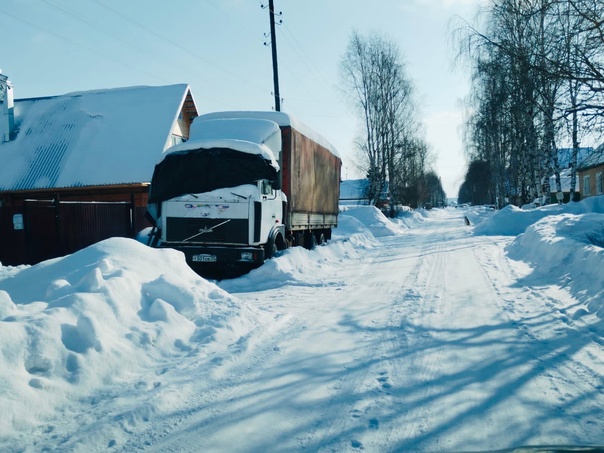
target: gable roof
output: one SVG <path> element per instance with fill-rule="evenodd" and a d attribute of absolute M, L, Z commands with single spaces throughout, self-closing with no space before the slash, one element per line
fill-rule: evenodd
<path fill-rule="evenodd" d="M 156 162 L 163 152 L 170 144 L 171 133 L 187 97 L 192 98 L 187 83 L 155 87 L 145 86 L 76 92 L 58 96 L 15 100 L 14 104 L 16 136 L 12 141 L 0 144 L 0 191 L 9 191 L 90 186 L 149 182 Z"/>
<path fill-rule="evenodd" d="M 558 148 L 558 164 L 560 169 L 570 168 L 572 158 L 573 148 Z M 594 151 L 594 147 L 579 147 L 577 151 L 577 167 L 582 166 L 583 162 L 587 160 Z"/>
<path fill-rule="evenodd" d="M 367 199 L 367 194 L 369 183 L 369 179 L 355 179 L 353 180 L 345 180 L 341 181 L 340 186 L 340 195 L 339 199 L 342 201 L 355 201 L 360 200 Z"/>
<path fill-rule="evenodd" d="M 584 171 L 592 168 L 597 167 L 604 165 L 604 144 L 602 144 L 585 159 L 578 165 L 578 171 Z"/>
<path fill-rule="evenodd" d="M 340 182 L 340 195 L 339 200 L 342 202 L 368 201 L 369 181 L 366 177 L 362 179 L 344 180 Z M 384 200 L 388 198 L 388 183 L 386 180 L 385 185 L 382 191 L 381 198 Z"/>

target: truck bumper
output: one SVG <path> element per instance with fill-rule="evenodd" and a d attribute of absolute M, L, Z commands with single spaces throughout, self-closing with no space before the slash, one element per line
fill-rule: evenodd
<path fill-rule="evenodd" d="M 164 243 L 161 247 L 172 248 L 178 250 L 184 253 L 188 264 L 193 265 L 199 264 L 212 265 L 213 263 L 220 264 L 262 264 L 265 259 L 265 252 L 263 247 L 232 247 L 214 246 L 191 246 L 173 245 Z"/>

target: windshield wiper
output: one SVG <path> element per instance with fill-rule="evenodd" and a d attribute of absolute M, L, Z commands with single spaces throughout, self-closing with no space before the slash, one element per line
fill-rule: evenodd
<path fill-rule="evenodd" d="M 183 240 L 183 242 L 185 242 L 205 233 L 213 232 L 214 228 L 216 228 L 230 222 L 231 219 L 227 219 L 227 220 L 212 227 L 205 227 L 201 229 L 200 229 L 198 233 L 190 237 Z"/>
<path fill-rule="evenodd" d="M 232 192 L 230 193 L 240 198 L 248 200 L 246 199 L 249 198 L 242 195 Z"/>

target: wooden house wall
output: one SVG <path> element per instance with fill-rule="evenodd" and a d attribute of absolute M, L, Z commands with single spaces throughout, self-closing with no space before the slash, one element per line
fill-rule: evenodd
<path fill-rule="evenodd" d="M 186 140 L 190 137 L 190 129 L 193 119 L 198 116 L 196 108 L 192 97 L 190 93 L 188 93 L 186 98 L 173 129 L 172 134 L 179 136 Z"/>
<path fill-rule="evenodd" d="M 584 198 L 593 196 L 602 195 L 602 193 L 598 193 L 596 185 L 597 177 L 596 175 L 599 173 L 604 173 L 604 162 L 603 164 L 586 169 L 579 170 L 579 183 L 581 196 Z M 590 182 L 590 190 L 588 195 L 585 195 L 584 178 L 586 176 L 590 176 L 589 180 Z"/>

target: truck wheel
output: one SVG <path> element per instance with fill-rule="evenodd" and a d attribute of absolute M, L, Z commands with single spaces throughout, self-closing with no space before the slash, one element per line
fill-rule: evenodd
<path fill-rule="evenodd" d="M 265 259 L 269 259 L 274 257 L 278 251 L 278 248 L 274 237 L 271 237 L 268 241 L 265 246 Z"/>

